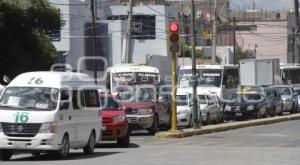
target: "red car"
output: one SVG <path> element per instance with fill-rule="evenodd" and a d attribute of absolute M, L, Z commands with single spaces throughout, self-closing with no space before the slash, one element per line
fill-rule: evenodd
<path fill-rule="evenodd" d="M 129 135 L 128 126 L 129 125 L 127 119 L 125 112 L 121 108 L 120 104 L 116 101 L 112 95 L 106 94 L 100 94 L 100 99 L 102 108 L 102 122 L 103 126 L 102 133 L 102 139 L 103 141 L 107 141 L 116 140 L 118 145 L 122 147 L 128 147 L 130 143 L 130 139 Z"/>

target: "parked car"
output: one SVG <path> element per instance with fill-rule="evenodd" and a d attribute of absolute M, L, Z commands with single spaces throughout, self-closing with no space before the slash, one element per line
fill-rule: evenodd
<path fill-rule="evenodd" d="M 100 99 L 102 114 L 102 126 L 103 124 L 102 131 L 102 139 L 103 141 L 107 141 L 116 140 L 118 145 L 122 147 L 128 147 L 130 143 L 130 139 L 129 132 L 128 128 L 129 126 L 125 112 L 121 107 L 119 103 L 115 100 L 113 96 L 108 94 L 100 94 Z"/>
<path fill-rule="evenodd" d="M 202 123 L 208 125 L 212 123 L 210 122 L 219 123 L 220 119 L 221 111 L 220 112 L 221 108 L 219 102 L 218 102 L 216 97 L 213 95 L 204 94 L 200 94 L 199 96 L 198 94 L 198 102 L 200 107 L 200 111 L 201 121 Z"/>
<path fill-rule="evenodd" d="M 279 86 L 273 86 L 281 95 L 283 102 L 283 111 L 292 113 L 296 113 L 297 112 L 298 102 L 293 90 L 293 87 L 286 85 L 283 85 Z"/>
<path fill-rule="evenodd" d="M 259 118 L 262 116 L 268 116 L 267 106 L 264 98 L 263 94 L 259 93 L 254 90 L 255 91 L 242 91 L 237 93 L 232 97 L 232 101 L 228 102 L 225 107 L 224 112 L 224 116 L 226 120 L 228 120 L 240 118 L 246 119 L 249 117 Z"/>
<path fill-rule="evenodd" d="M 271 87 L 266 87 L 268 88 L 264 88 L 264 95 L 265 101 L 267 104 L 267 111 L 268 115 L 273 116 L 278 115 L 282 115 L 283 111 L 283 101 L 279 92 L 275 89 Z"/>
<path fill-rule="evenodd" d="M 141 129 L 146 129 L 152 136 L 160 129 L 167 129 L 170 127 L 171 117 L 170 101 L 167 93 L 163 94 L 158 94 L 155 86 L 151 87 L 148 85 L 147 87 L 143 87 L 135 86 L 134 91 L 130 90 L 127 90 L 119 93 L 118 96 L 120 100 L 122 105 L 125 109 L 126 114 L 128 119 L 130 130 Z"/>
<path fill-rule="evenodd" d="M 176 99 L 177 105 L 177 125 L 181 127 L 191 127 L 193 126 L 192 117 L 192 98 L 190 93 L 184 93 L 186 94 L 181 93 L 177 93 Z"/>
<path fill-rule="evenodd" d="M 297 105 L 297 111 L 300 112 L 300 86 L 295 86 L 293 87 L 294 95 L 297 101 L 297 102 L 298 107 Z"/>

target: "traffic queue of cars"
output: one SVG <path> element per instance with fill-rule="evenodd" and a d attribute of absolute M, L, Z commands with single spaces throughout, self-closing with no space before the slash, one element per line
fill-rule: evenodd
<path fill-rule="evenodd" d="M 225 104 L 224 112 L 224 116 L 225 120 L 240 119 L 248 119 L 249 117 L 253 118 L 268 117 L 272 116 L 281 115 L 285 112 L 293 113 L 297 113 L 299 109 L 298 102 L 298 93 L 294 92 L 294 88 L 286 85 L 284 86 L 282 85 L 280 86 L 276 86 L 258 87 L 248 87 L 241 90 L 233 96 L 231 100 L 228 100 Z"/>

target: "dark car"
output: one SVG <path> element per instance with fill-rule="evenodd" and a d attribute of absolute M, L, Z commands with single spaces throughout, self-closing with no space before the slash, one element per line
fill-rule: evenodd
<path fill-rule="evenodd" d="M 254 91 L 243 91 L 237 93 L 232 97 L 232 101 L 226 103 L 224 110 L 224 116 L 225 120 L 235 119 L 239 118 L 242 119 L 246 119 L 250 117 L 259 118 L 263 116 L 266 117 L 268 116 L 267 107 L 264 97 L 264 95 L 258 92 Z"/>
<path fill-rule="evenodd" d="M 281 97 L 281 95 L 275 88 L 269 87 L 270 88 L 265 88 L 264 91 L 265 102 L 267 103 L 267 111 L 270 116 L 281 115 L 282 115 L 283 111 L 283 101 Z"/>

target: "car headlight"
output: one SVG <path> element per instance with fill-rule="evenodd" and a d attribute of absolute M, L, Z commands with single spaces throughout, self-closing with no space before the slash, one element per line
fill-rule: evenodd
<path fill-rule="evenodd" d="M 58 126 L 56 122 L 49 122 L 47 123 L 43 123 L 39 131 L 39 133 L 57 133 L 58 131 Z"/>
<path fill-rule="evenodd" d="M 177 111 L 177 115 L 186 114 L 190 111 L 188 110 L 180 110 L 182 111 Z"/>
<path fill-rule="evenodd" d="M 139 109 L 138 114 L 141 115 L 149 115 L 153 113 L 153 110 L 151 109 Z"/>
<path fill-rule="evenodd" d="M 248 109 L 246 110 L 251 111 L 255 109 L 254 105 L 251 105 L 246 108 Z"/>
<path fill-rule="evenodd" d="M 225 111 L 231 111 L 231 107 L 227 105 L 225 107 Z"/>
<path fill-rule="evenodd" d="M 123 116 L 118 116 L 113 118 L 113 123 L 117 123 L 124 122 L 126 119 L 126 117 L 122 115 Z"/>

